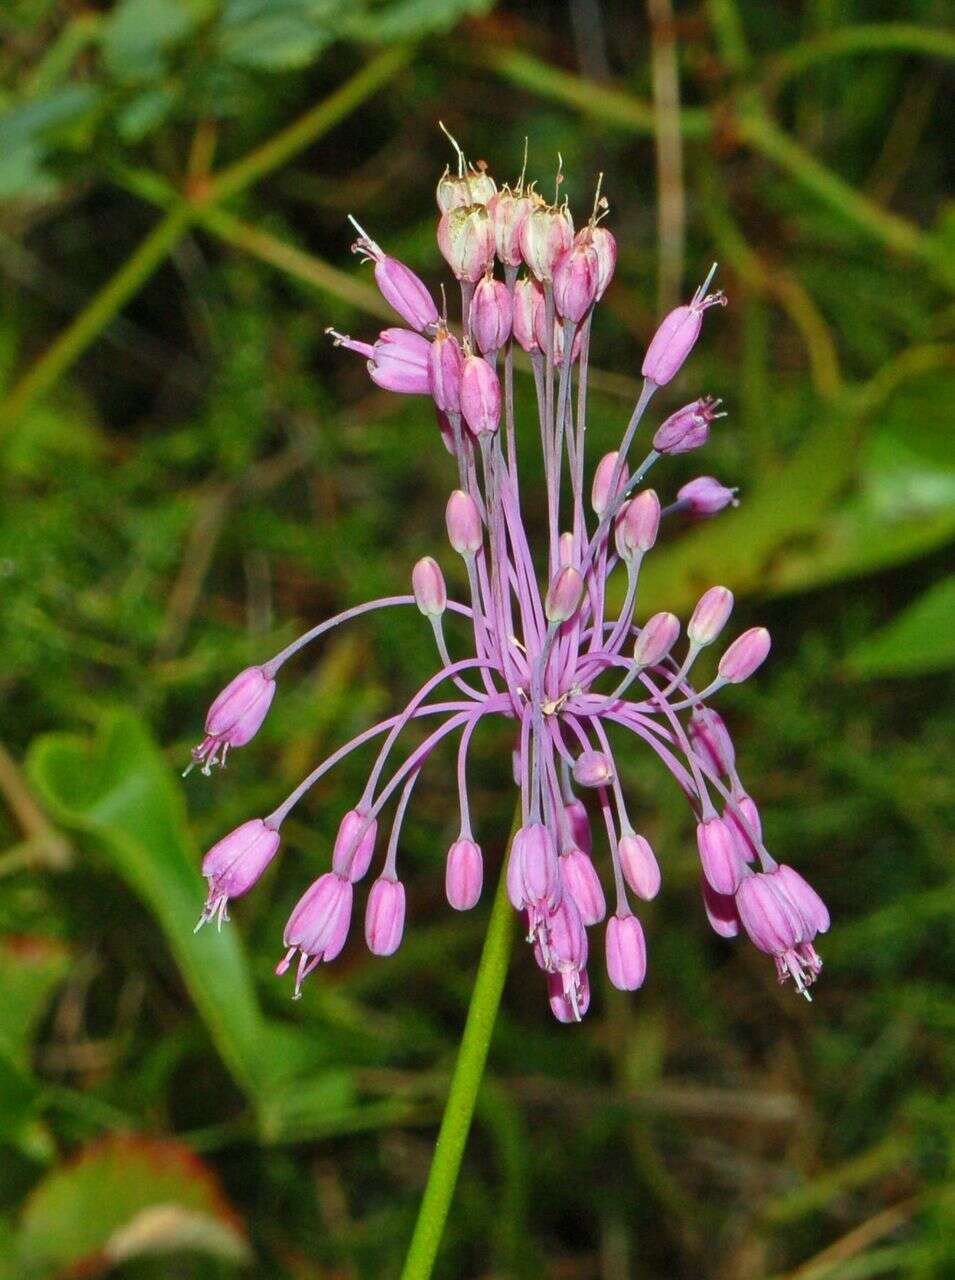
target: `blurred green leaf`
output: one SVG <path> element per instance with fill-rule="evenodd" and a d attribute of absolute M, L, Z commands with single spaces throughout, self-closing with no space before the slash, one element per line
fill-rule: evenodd
<path fill-rule="evenodd" d="M 849 655 L 847 667 L 854 674 L 865 678 L 918 675 L 947 668 L 955 663 L 955 575 L 951 575 L 931 588 L 890 623 L 858 644 Z"/>
<path fill-rule="evenodd" d="M 0 1050 L 21 1066 L 27 1066 L 29 1049 L 37 1023 L 45 1008 L 53 991 L 68 971 L 70 961 L 67 949 L 54 940 L 31 937 L 9 937 L 0 941 Z"/>
<path fill-rule="evenodd" d="M 118 80 L 129 82 L 154 80 L 163 75 L 166 68 L 166 51 L 187 36 L 200 22 L 209 6 L 196 0 L 120 0 L 102 34 L 102 49 L 105 65 Z"/>

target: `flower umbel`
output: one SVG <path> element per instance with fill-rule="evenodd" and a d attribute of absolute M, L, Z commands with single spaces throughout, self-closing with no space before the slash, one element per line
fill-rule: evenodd
<path fill-rule="evenodd" d="M 641 453 L 634 445 L 652 399 L 681 369 L 698 339 L 706 310 L 727 300 L 707 292 L 715 267 L 688 303 L 665 317 L 642 358 L 643 387 L 616 449 L 599 459 L 587 457 L 587 372 L 593 315 L 613 275 L 617 252 L 599 189 L 591 219 L 576 235 L 567 203 L 546 204 L 522 179 L 499 189 L 482 164 L 471 166 L 459 151 L 457 176 L 446 173 L 438 183 L 438 245 L 460 284 L 463 317 L 457 337 L 419 276 L 383 251 L 360 226 L 356 248 L 372 264 L 380 291 L 410 328 L 386 328 L 372 344 L 334 333 L 334 342 L 365 357 L 371 379 L 389 391 L 430 397 L 453 465 L 445 516 L 450 547 L 462 560 L 467 599 L 450 599 L 438 560 L 427 556 L 409 569 L 411 591 L 355 606 L 305 633 L 268 661 L 239 673 L 214 701 L 195 758 L 205 772 L 255 735 L 269 709 L 278 672 L 292 656 L 335 626 L 373 610 L 416 605 L 432 629 L 439 667 L 401 711 L 368 728 L 316 766 L 270 815 L 244 823 L 210 850 L 202 867 L 210 889 L 200 922 L 226 919 L 227 903 L 250 889 L 279 851 L 281 823 L 313 785 L 354 749 L 380 743 L 364 789 L 341 820 L 328 870 L 302 896 L 287 924 L 281 974 L 297 959 L 295 991 L 314 967 L 339 955 L 349 933 L 357 887 L 375 863 L 379 821 L 393 800 L 391 830 L 364 908 L 365 940 L 374 954 L 388 956 L 401 944 L 409 901 L 396 869 L 400 833 L 412 792 L 430 755 L 445 739 L 456 738 L 459 822 L 446 859 L 445 894 L 455 911 L 471 909 L 481 897 L 485 860 L 473 833 L 467 781 L 468 753 L 474 732 L 488 716 L 510 724 L 522 821 L 509 854 L 506 890 L 523 919 L 553 1014 L 563 1023 L 581 1019 L 590 1002 L 588 929 L 601 925 L 608 978 L 619 989 L 636 990 L 647 978 L 647 937 L 630 901 L 653 899 L 663 879 L 656 852 L 631 823 L 608 730 L 627 730 L 660 759 L 687 798 L 695 815 L 705 914 L 720 937 L 745 933 L 806 996 L 822 965 L 812 943 L 830 924 L 824 903 L 801 876 L 766 851 L 758 809 L 741 782 L 729 730 L 708 702 L 720 690 L 749 678 L 770 653 L 769 632 L 755 627 L 729 642 L 707 687 L 691 684 L 690 671 L 702 650 L 720 640 L 733 612 L 733 593 L 718 584 L 703 593 L 686 627 L 666 611 L 637 620 L 640 568 L 674 514 L 709 517 L 736 505 L 735 490 L 706 475 L 684 485 L 665 507 L 644 480 L 660 458 L 705 445 L 720 402 L 705 395 L 669 412 Z M 541 439 L 546 541 L 533 548 L 525 519 L 533 489 L 518 473 L 514 380 L 515 343 L 530 357 L 540 411 L 521 430 Z M 420 722 L 430 727 L 418 745 L 402 752 L 404 731 Z M 614 898 L 610 916 L 598 866 L 608 863 Z M 607 840 L 594 842 L 588 809 L 599 815 Z"/>

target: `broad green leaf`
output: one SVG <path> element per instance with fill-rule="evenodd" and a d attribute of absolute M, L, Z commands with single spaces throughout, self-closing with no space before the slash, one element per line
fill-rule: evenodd
<path fill-rule="evenodd" d="M 102 50 L 105 64 L 117 79 L 131 82 L 153 80 L 163 75 L 166 65 L 166 51 L 184 39 L 203 17 L 203 7 L 188 0 L 123 0 L 115 9 L 103 33 Z"/>
<path fill-rule="evenodd" d="M 226 1199 L 212 1171 L 182 1144 L 171 1140 L 138 1135 L 113 1136 L 84 1149 L 77 1158 L 52 1171 L 32 1192 L 24 1208 L 15 1247 L 24 1276 L 43 1275 L 52 1269 L 93 1276 L 137 1256 L 186 1251 L 203 1253 L 236 1263 L 249 1261 L 249 1248 L 243 1226 Z"/>
<path fill-rule="evenodd" d="M 853 674 L 866 678 L 915 675 L 942 670 L 955 664 L 955 575 L 951 575 L 931 588 L 891 622 L 855 647 L 848 659 L 848 668 Z"/>

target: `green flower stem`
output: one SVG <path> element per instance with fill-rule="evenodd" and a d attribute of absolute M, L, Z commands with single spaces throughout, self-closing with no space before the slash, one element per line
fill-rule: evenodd
<path fill-rule="evenodd" d="M 917 53 L 932 58 L 955 59 L 955 35 L 948 29 L 901 22 L 886 22 L 873 24 L 861 24 L 835 29 L 793 45 L 764 64 L 765 83 L 774 93 L 789 79 L 800 74 L 813 65 L 837 57 L 862 53 L 890 52 Z"/>
<path fill-rule="evenodd" d="M 463 1033 L 426 1187 L 400 1280 L 427 1280 L 431 1275 L 445 1226 L 468 1136 L 506 976 L 513 941 L 514 912 L 506 895 L 507 850 L 501 871 Z M 518 828 L 521 813 L 518 807 L 511 839 Z"/>

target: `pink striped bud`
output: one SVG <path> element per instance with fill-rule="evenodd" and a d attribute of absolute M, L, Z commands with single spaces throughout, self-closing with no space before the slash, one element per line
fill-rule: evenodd
<path fill-rule="evenodd" d="M 554 265 L 562 253 L 569 248 L 573 240 L 573 221 L 567 206 L 549 206 L 541 204 L 532 209 L 524 221 L 520 233 L 520 248 L 523 259 L 537 279 L 544 283 L 551 282 Z"/>
<path fill-rule="evenodd" d="M 740 920 L 754 944 L 767 954 L 782 955 L 808 940 L 806 926 L 799 911 L 781 885 L 777 873 L 748 872 L 743 878 L 736 892 L 736 903 Z"/>
<path fill-rule="evenodd" d="M 697 754 L 703 758 L 716 772 L 727 775 L 733 770 L 735 763 L 735 751 L 725 723 L 718 713 L 707 707 L 697 707 L 692 713 L 688 728 L 690 740 Z"/>
<path fill-rule="evenodd" d="M 744 862 L 751 863 L 758 854 L 762 833 L 761 820 L 757 806 L 750 796 L 743 792 L 734 790 L 733 796 L 738 812 L 727 803 L 724 809 L 723 817 L 733 836 L 739 856 Z"/>
<path fill-rule="evenodd" d="M 442 572 L 436 561 L 429 555 L 416 562 L 412 572 L 412 585 L 417 606 L 423 615 L 430 618 L 436 618 L 442 615 L 447 605 L 447 592 Z"/>
<path fill-rule="evenodd" d="M 572 772 L 575 781 L 581 786 L 591 788 L 606 786 L 613 780 L 614 772 L 610 761 L 604 753 L 596 750 L 585 750 L 574 762 Z"/>
<path fill-rule="evenodd" d="M 818 933 L 825 933 L 830 927 L 830 914 L 823 900 L 807 881 L 791 867 L 785 864 L 780 864 L 775 872 L 781 889 L 798 910 L 806 926 L 808 938 L 812 938 Z"/>
<path fill-rule="evenodd" d="M 632 914 L 622 915 L 616 914 L 609 919 L 606 931 L 606 961 L 608 975 L 612 984 L 620 990 L 637 990 L 645 980 L 647 966 L 646 945 L 642 927 L 638 919 Z"/>
<path fill-rule="evenodd" d="M 737 936 L 739 931 L 739 919 L 734 895 L 718 894 L 709 884 L 705 877 L 701 877 L 702 894 L 706 915 L 711 926 L 718 935 L 724 938 L 732 938 Z"/>
<path fill-rule="evenodd" d="M 275 681 L 262 667 L 254 666 L 244 670 L 231 680 L 214 700 L 207 714 L 204 740 L 191 752 L 194 763 L 202 763 L 204 773 L 208 774 L 216 763 L 224 765 L 229 749 L 249 743 L 263 722 L 275 693 Z"/>
<path fill-rule="evenodd" d="M 475 436 L 492 434 L 499 429 L 501 410 L 501 392 L 500 383 L 492 366 L 480 356 L 469 356 L 464 361 L 461 385 L 461 409 L 466 423 Z"/>
<path fill-rule="evenodd" d="M 731 830 L 721 818 L 714 816 L 697 824 L 697 841 L 700 859 L 705 877 L 716 892 L 724 894 L 734 893 L 740 882 L 743 866 L 736 849 Z"/>
<path fill-rule="evenodd" d="M 416 273 L 397 259 L 387 256 L 380 247 L 354 222 L 359 231 L 359 238 L 352 247 L 353 252 L 364 254 L 366 260 L 375 261 L 374 271 L 376 282 L 382 295 L 408 325 L 420 332 L 437 323 L 438 313 L 434 302 L 425 284 Z"/>
<path fill-rule="evenodd" d="M 533 197 L 516 193 L 505 187 L 487 202 L 493 225 L 497 256 L 503 264 L 514 267 L 518 266 L 522 260 L 520 244 L 520 236 L 523 225 L 536 203 Z"/>
<path fill-rule="evenodd" d="M 714 641 L 727 623 L 733 607 L 734 599 L 732 592 L 723 586 L 714 586 L 706 591 L 698 601 L 687 627 L 687 635 L 692 644 L 702 648 Z"/>
<path fill-rule="evenodd" d="M 342 818 L 333 848 L 332 867 L 335 873 L 355 883 L 361 880 L 367 872 L 374 852 L 378 825 L 376 819 L 368 820 L 368 815 L 357 809 L 350 809 Z"/>
<path fill-rule="evenodd" d="M 661 453 L 678 454 L 690 451 L 705 444 L 709 436 L 709 424 L 718 417 L 726 416 L 716 411 L 721 401 L 706 396 L 685 406 L 665 420 L 653 437 L 653 448 Z"/>
<path fill-rule="evenodd" d="M 560 879 L 566 893 L 573 898 L 584 926 L 591 926 L 601 921 L 606 913 L 605 896 L 591 858 L 581 848 L 572 848 L 562 853 L 559 859 Z"/>
<path fill-rule="evenodd" d="M 599 273 L 598 255 L 592 245 L 574 242 L 556 260 L 553 267 L 553 288 L 557 315 L 578 326 L 594 305 L 597 292 Z"/>
<path fill-rule="evenodd" d="M 642 836 L 631 832 L 622 835 L 618 844 L 618 854 L 622 872 L 627 883 L 637 896 L 648 901 L 653 899 L 659 891 L 661 883 L 661 870 L 650 843 Z"/>
<path fill-rule="evenodd" d="M 455 277 L 460 281 L 476 283 L 490 266 L 493 260 L 495 247 L 493 226 L 487 209 L 484 204 L 471 204 L 450 209 L 442 215 L 438 224 L 437 239 L 439 248 Z"/>
<path fill-rule="evenodd" d="M 592 836 L 589 819 L 585 805 L 578 798 L 566 803 L 564 807 L 574 844 L 588 856 L 592 850 Z"/>
<path fill-rule="evenodd" d="M 589 229 L 589 239 L 597 255 L 598 272 L 597 281 L 596 301 L 600 301 L 611 281 L 615 270 L 617 259 L 617 243 L 612 233 L 606 228 L 602 226 L 595 226 Z"/>
<path fill-rule="evenodd" d="M 403 884 L 398 880 L 382 876 L 375 881 L 370 891 L 366 907 L 365 926 L 365 935 L 367 946 L 372 953 L 379 956 L 388 956 L 396 951 L 402 939 L 405 919 L 406 896 Z"/>
<path fill-rule="evenodd" d="M 648 489 L 641 491 L 622 508 L 616 524 L 615 538 L 618 554 L 625 563 L 633 563 L 654 546 L 657 538 L 661 514 L 660 502 L 654 490 Z"/>
<path fill-rule="evenodd" d="M 719 512 L 729 505 L 738 506 L 738 500 L 735 496 L 737 489 L 726 487 L 712 476 L 700 476 L 683 485 L 677 492 L 677 499 L 682 504 L 687 504 L 688 513 L 697 517 L 711 516 Z"/>
<path fill-rule="evenodd" d="M 710 306 L 727 304 L 723 292 L 704 296 L 706 285 L 701 288 L 697 290 L 690 304 L 678 307 L 669 313 L 657 330 L 647 350 L 642 367 L 642 375 L 659 386 L 668 384 L 682 366 L 695 344 L 700 333 L 703 312 Z"/>
<path fill-rule="evenodd" d="M 452 844 L 447 855 L 445 888 L 448 901 L 454 910 L 462 911 L 472 909 L 480 898 L 483 881 L 483 860 L 480 847 L 472 840 L 462 837 Z"/>
<path fill-rule="evenodd" d="M 639 669 L 655 666 L 668 654 L 680 634 L 680 623 L 674 614 L 667 612 L 659 612 L 649 618 L 637 637 L 633 652 L 634 661 Z"/>
<path fill-rule="evenodd" d="M 464 358 L 458 340 L 446 330 L 442 323 L 430 345 L 428 363 L 429 389 L 438 409 L 445 413 L 459 413 L 461 406 L 460 398 L 462 373 Z"/>
<path fill-rule="evenodd" d="M 218 917 L 219 925 L 229 918 L 226 913 L 229 900 L 239 897 L 250 890 L 262 875 L 276 854 L 280 844 L 280 832 L 261 819 L 253 819 L 242 824 L 212 846 L 203 858 L 202 873 L 208 882 L 207 898 L 199 924 L 204 924 L 214 916 Z"/>
<path fill-rule="evenodd" d="M 618 453 L 614 451 L 606 454 L 602 457 L 595 470 L 592 487 L 591 502 L 593 510 L 601 518 L 612 504 L 625 489 L 629 478 L 626 464 L 622 467 L 613 493 L 610 492 L 611 483 L 618 459 Z"/>
<path fill-rule="evenodd" d="M 505 284 L 486 273 L 475 288 L 470 307 L 469 320 L 474 339 L 482 354 L 493 353 L 504 347 L 510 337 L 512 326 L 512 308 L 511 295 Z"/>
<path fill-rule="evenodd" d="M 337 957 L 344 945 L 350 924 L 353 899 L 352 882 L 330 871 L 314 882 L 298 902 L 287 923 L 284 935 L 284 944 L 289 950 L 276 967 L 276 973 L 280 976 L 288 970 L 296 950 L 300 952 L 295 992 L 297 998 L 304 978 L 320 962 L 329 962 Z"/>
<path fill-rule="evenodd" d="M 552 837 L 545 826 L 539 823 L 526 825 L 515 835 L 507 868 L 507 887 L 511 903 L 518 910 L 528 907 L 553 909 L 559 900 L 561 891 L 558 865 Z"/>
<path fill-rule="evenodd" d="M 771 639 L 768 630 L 763 627 L 756 627 L 748 630 L 735 639 L 723 654 L 718 665 L 719 676 L 726 682 L 734 684 L 743 682 L 757 670 L 767 657 L 771 646 Z"/>
<path fill-rule="evenodd" d="M 453 549 L 465 558 L 475 555 L 482 545 L 483 537 L 481 517 L 473 497 L 459 489 L 452 492 L 446 508 L 446 524 L 449 541 Z"/>
<path fill-rule="evenodd" d="M 558 571 L 551 583 L 545 598 L 545 616 L 550 623 L 564 623 L 574 615 L 579 607 L 583 592 L 583 580 L 578 570 L 571 566 L 566 566 Z"/>
<path fill-rule="evenodd" d="M 542 287 L 536 280 L 526 277 L 517 281 L 514 291 L 512 315 L 513 335 L 525 352 L 533 354 L 541 350 L 536 335 L 536 316 L 538 311 L 542 312 L 545 304 Z"/>
<path fill-rule="evenodd" d="M 590 985 L 586 969 L 580 969 L 576 975 L 576 984 L 567 995 L 565 985 L 562 975 L 556 973 L 548 975 L 547 983 L 550 1008 L 558 1021 L 566 1024 L 579 1022 L 588 1010 L 590 1002 Z"/>
<path fill-rule="evenodd" d="M 429 394 L 428 361 L 430 342 L 419 334 L 402 328 L 384 329 L 373 347 L 369 348 L 367 344 L 355 343 L 341 335 L 335 335 L 336 344 L 369 355 L 367 367 L 372 381 L 384 389 L 406 394 Z"/>

